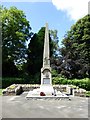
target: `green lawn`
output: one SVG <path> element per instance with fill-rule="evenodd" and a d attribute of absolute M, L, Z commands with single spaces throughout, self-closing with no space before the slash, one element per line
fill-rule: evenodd
<path fill-rule="evenodd" d="M 0 89 L 0 97 L 2 94 L 2 90 L 4 89 Z"/>

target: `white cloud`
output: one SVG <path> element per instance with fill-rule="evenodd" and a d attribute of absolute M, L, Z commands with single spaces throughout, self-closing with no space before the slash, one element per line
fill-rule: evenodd
<path fill-rule="evenodd" d="M 88 14 L 88 3 L 90 0 L 52 0 L 53 5 L 55 5 L 58 10 L 65 11 L 70 18 L 70 19 L 75 20 L 75 21 L 84 16 Z"/>

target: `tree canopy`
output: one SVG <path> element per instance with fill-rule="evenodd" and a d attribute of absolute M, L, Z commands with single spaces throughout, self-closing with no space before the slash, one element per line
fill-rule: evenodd
<path fill-rule="evenodd" d="M 76 22 L 67 33 L 62 41 L 63 46 L 60 50 L 60 52 L 62 56 L 63 60 L 62 58 L 62 63 L 60 65 L 60 69 L 61 67 L 60 72 L 63 76 L 64 75 L 68 78 L 81 78 L 90 77 L 90 15 L 86 15 L 86 16 Z"/>
<path fill-rule="evenodd" d="M 28 41 L 29 40 L 31 36 L 31 31 L 30 33 L 31 28 L 28 20 L 27 20 L 25 15 L 23 11 L 19 10 L 15 7 L 11 7 L 8 9 L 4 7 L 0 6 L 1 17 L 2 25 L 2 52 L 3 50 L 2 55 L 3 69 L 3 75 L 5 75 L 4 73 L 7 73 L 4 71 L 8 71 L 7 69 L 7 65 L 9 68 L 8 64 L 9 66 L 9 61 L 13 62 L 12 66 L 13 65 L 18 62 L 23 62 L 25 60 L 26 50 L 26 41 Z"/>
<path fill-rule="evenodd" d="M 44 45 L 45 31 L 45 27 L 42 27 L 37 34 L 36 32 L 31 39 L 28 49 L 28 57 L 27 66 L 27 70 L 29 75 L 35 77 L 36 81 L 39 82 L 40 82 L 40 73 L 42 72 L 40 72 L 43 62 L 43 53 Z M 49 34 L 50 48 L 50 59 L 53 55 L 54 56 L 55 51 L 58 45 L 57 46 L 58 42 L 56 41 L 57 35 L 53 37 L 53 35 L 53 34 Z M 53 32 L 54 33 L 54 30 L 52 30 Z M 53 38 L 52 40 L 52 36 Z"/>
<path fill-rule="evenodd" d="M 8 9 L 4 7 L 0 6 L 1 19 L 2 23 L 2 66 L 3 70 L 2 72 L 4 77 L 11 77 L 21 75 L 27 75 L 30 79 L 32 84 L 33 83 L 40 83 L 40 71 L 42 66 L 43 58 L 44 36 L 45 38 L 45 27 L 43 27 L 36 33 L 32 33 L 30 23 L 27 19 L 25 13 L 21 10 L 19 10 L 15 7 L 11 7 Z M 62 45 L 60 48 L 58 45 L 59 39 L 57 36 L 57 30 L 49 30 L 50 50 L 50 55 L 51 65 L 52 69 L 57 71 L 53 71 L 56 75 L 58 74 L 63 75 L 67 78 L 86 78 L 86 77 L 90 78 L 90 15 L 86 15 L 86 16 L 78 20 L 65 35 L 63 40 L 62 41 Z M 26 43 L 29 39 L 31 41 L 30 42 L 27 49 L 26 44 Z M 1 48 L 0 51 L 1 53 Z"/>

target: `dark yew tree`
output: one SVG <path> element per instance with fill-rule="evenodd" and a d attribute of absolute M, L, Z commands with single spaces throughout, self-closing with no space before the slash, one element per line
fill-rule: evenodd
<path fill-rule="evenodd" d="M 27 65 L 27 69 L 28 75 L 29 75 L 31 79 L 31 83 L 40 83 L 40 79 L 41 69 L 43 62 L 43 53 L 44 45 L 45 31 L 45 27 L 42 27 L 39 31 L 39 32 L 34 34 L 30 41 L 28 49 L 28 56 Z M 51 39 L 50 35 L 49 33 L 50 48 L 50 59 L 53 55 L 54 57 L 55 49 L 56 49 L 56 45 L 55 41 Z M 52 33 L 51 35 L 53 36 Z"/>

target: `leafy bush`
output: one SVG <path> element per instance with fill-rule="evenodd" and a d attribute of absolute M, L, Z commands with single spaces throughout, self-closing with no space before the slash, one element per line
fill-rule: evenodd
<path fill-rule="evenodd" d="M 52 81 L 53 79 L 53 84 L 67 84 L 71 85 L 71 84 L 79 87 L 87 90 L 90 91 L 90 82 L 89 78 L 79 79 L 68 79 L 60 77 L 53 77 Z"/>
<path fill-rule="evenodd" d="M 86 91 L 90 91 L 90 79 L 89 78 L 81 79 L 67 79 L 63 77 L 53 77 L 52 80 L 53 84 L 67 84 L 71 85 L 71 84 L 79 87 L 88 90 Z M 2 88 L 5 88 L 11 85 L 12 84 L 26 84 L 34 82 L 30 79 L 28 78 L 2 78 Z"/>

